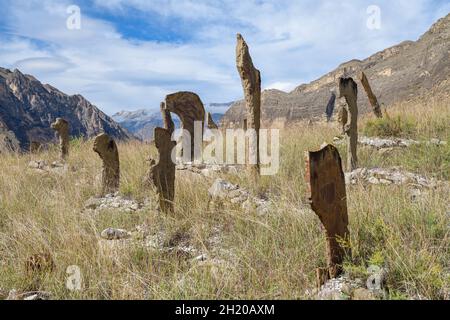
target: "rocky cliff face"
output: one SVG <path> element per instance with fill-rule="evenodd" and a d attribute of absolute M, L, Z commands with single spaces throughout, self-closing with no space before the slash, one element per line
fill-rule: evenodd
<path fill-rule="evenodd" d="M 357 79 L 357 72 L 361 70 L 365 72 L 375 94 L 381 104 L 387 107 L 397 102 L 409 100 L 432 93 L 433 95 L 447 92 L 450 88 L 450 59 L 449 55 L 450 45 L 450 14 L 435 23 L 418 41 L 406 41 L 377 53 L 364 60 L 352 60 L 341 65 L 336 69 L 316 80 L 308 84 L 301 85 L 289 93 L 276 90 L 267 90 L 262 93 L 262 119 L 263 125 L 283 126 L 288 123 L 303 119 L 320 118 L 324 116 L 326 106 L 331 94 L 331 90 L 336 90 L 337 79 L 343 75 L 352 76 L 358 85 L 358 106 L 362 113 L 367 112 L 371 110 L 368 99 L 361 84 Z M 244 102 L 242 100 L 235 103 L 226 113 L 222 120 L 222 125 L 229 126 L 242 126 L 242 120 L 245 113 Z M 264 78 L 264 70 L 261 71 Z"/>
<path fill-rule="evenodd" d="M 16 150 L 27 150 L 31 141 L 45 143 L 54 139 L 55 135 L 54 131 L 49 126 L 58 116 L 70 122 L 70 135 L 74 137 L 91 137 L 101 132 L 106 133 L 117 139 L 127 139 L 132 138 L 131 134 L 120 127 L 117 123 L 80 95 L 69 96 L 47 84 L 43 84 L 32 76 L 23 74 L 18 70 L 11 71 L 7 69 L 0 68 L 0 147 Z"/>

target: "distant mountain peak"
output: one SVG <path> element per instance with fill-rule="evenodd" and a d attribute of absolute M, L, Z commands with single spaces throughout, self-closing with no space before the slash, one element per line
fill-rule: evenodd
<path fill-rule="evenodd" d="M 15 141 L 14 149 L 27 149 L 31 141 L 37 141 L 43 143 L 53 140 L 55 135 L 50 125 L 58 116 L 70 122 L 70 135 L 91 137 L 101 132 L 105 132 L 117 139 L 127 139 L 132 138 L 131 134 L 122 128 L 113 120 L 93 105 L 80 94 L 70 96 L 50 85 L 42 83 L 33 76 L 24 74 L 18 68 L 12 71 L 0 67 L 0 145 L 6 141 L 3 137 L 8 136 L 8 142 Z"/>
<path fill-rule="evenodd" d="M 151 140 L 153 137 L 153 129 L 156 127 L 163 127 L 163 121 L 160 111 L 153 111 L 146 109 L 137 109 L 139 110 L 131 111 L 123 110 L 116 113 L 112 116 L 113 119 L 137 137 L 143 140 Z M 211 112 L 214 121 L 218 123 L 223 115 L 221 112 Z M 175 126 L 180 128 L 180 119 L 176 116 L 172 116 Z M 227 107 L 232 103 L 215 103 L 216 107 Z M 211 103 L 207 105 L 211 107 Z"/>

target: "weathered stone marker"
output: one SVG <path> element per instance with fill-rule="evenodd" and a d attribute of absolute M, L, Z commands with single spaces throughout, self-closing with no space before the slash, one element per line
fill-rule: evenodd
<path fill-rule="evenodd" d="M 342 272 L 342 264 L 344 257 L 347 252 L 342 243 L 349 240 L 347 205 L 345 183 L 345 177 L 342 168 L 341 159 L 338 151 L 333 145 L 328 145 L 318 151 L 314 152 L 308 152 L 306 155 L 306 180 L 309 187 L 308 197 L 312 209 L 318 216 L 326 231 L 327 245 L 327 269 L 317 268 L 317 279 L 319 285 L 330 278 L 334 278 Z"/>
<path fill-rule="evenodd" d="M 69 123 L 65 120 L 61 118 L 57 118 L 55 122 L 51 124 L 51 128 L 54 129 L 57 133 L 59 137 L 60 148 L 61 152 L 61 159 L 64 160 L 67 158 L 69 150 Z"/>
<path fill-rule="evenodd" d="M 364 72 L 362 70 L 358 75 L 359 80 L 360 80 L 367 95 L 373 111 L 375 115 L 379 118 L 382 118 L 382 114 L 380 106 L 376 97 L 372 90 L 368 80 Z"/>
<path fill-rule="evenodd" d="M 344 126 L 344 130 L 347 137 L 348 144 L 347 159 L 347 170 L 352 171 L 357 168 L 357 144 L 358 140 L 357 123 L 358 116 L 357 97 L 357 85 L 352 78 L 339 78 L 339 85 L 340 97 L 345 97 L 346 102 L 347 120 Z"/>
<path fill-rule="evenodd" d="M 154 161 L 150 161 L 151 165 L 149 177 L 155 187 L 159 197 L 159 203 L 161 211 L 168 213 L 169 212 L 173 212 L 174 207 L 173 205 L 175 190 L 175 164 L 171 158 L 172 149 L 176 146 L 176 142 L 171 140 L 171 133 L 166 129 L 157 127 L 154 130 L 155 145 L 159 154 L 159 160 L 156 165 Z"/>
<path fill-rule="evenodd" d="M 247 167 L 251 175 L 259 176 L 259 130 L 261 126 L 261 75 L 258 69 L 255 68 L 247 44 L 241 34 L 237 34 L 236 55 L 236 66 L 239 73 L 244 91 L 245 101 L 245 105 L 247 112 L 247 116 L 244 120 L 244 124 L 245 130 L 252 129 L 256 130 L 256 146 L 251 145 L 248 149 L 249 153 L 254 155 L 256 152 L 256 163 L 254 164 L 247 163 Z"/>
<path fill-rule="evenodd" d="M 337 99 L 338 113 L 338 121 L 341 127 L 342 134 L 345 134 L 345 126 L 348 120 L 347 104 L 344 97 L 341 97 Z"/>
<path fill-rule="evenodd" d="M 218 127 L 214 121 L 210 112 L 208 112 L 207 115 L 207 125 L 208 129 L 218 129 Z"/>
<path fill-rule="evenodd" d="M 261 80 L 260 71 L 254 67 L 251 56 L 250 55 L 248 46 L 243 38 L 240 34 L 237 34 L 236 61 L 237 69 L 241 78 L 242 85 L 245 97 L 246 111 L 247 115 L 244 121 L 246 129 L 254 129 L 256 132 L 256 150 L 251 150 L 251 154 L 256 152 L 256 164 L 248 164 L 249 171 L 253 174 L 259 175 L 259 166 L 260 162 L 259 151 L 259 135 L 261 111 Z"/>
<path fill-rule="evenodd" d="M 203 126 L 205 119 L 205 113 L 204 106 L 201 100 L 198 95 L 192 92 L 178 92 L 166 96 L 165 106 L 165 110 L 172 112 L 178 115 L 181 121 L 181 128 L 188 131 L 191 137 L 191 160 L 194 160 L 194 146 L 195 142 L 194 129 L 194 123 L 199 120 L 202 124 L 201 126 L 202 130 L 200 134 L 200 140 L 203 136 Z"/>
<path fill-rule="evenodd" d="M 102 181 L 102 191 L 103 195 L 117 192 L 119 190 L 120 178 L 120 165 L 118 149 L 116 144 L 114 140 L 106 134 L 102 133 L 95 138 L 94 143 L 93 150 L 99 155 L 103 162 Z"/>
<path fill-rule="evenodd" d="M 30 144 L 30 153 L 34 154 L 40 152 L 42 147 L 42 144 L 40 142 L 36 141 L 31 141 Z"/>
<path fill-rule="evenodd" d="M 160 106 L 160 110 L 162 115 L 163 123 L 164 128 L 168 130 L 171 135 L 174 132 L 175 128 L 175 126 L 171 116 L 170 111 L 166 109 L 165 104 L 164 102 L 161 102 Z"/>

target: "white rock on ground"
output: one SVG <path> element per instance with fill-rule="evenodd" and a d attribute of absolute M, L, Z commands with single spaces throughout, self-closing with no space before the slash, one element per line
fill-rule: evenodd
<path fill-rule="evenodd" d="M 322 285 L 317 295 L 317 299 L 322 300 L 347 300 L 351 299 L 352 294 L 356 289 L 363 288 L 363 282 L 359 279 L 353 280 L 345 276 L 340 276 L 340 277 L 328 280 L 324 285 Z"/>
<path fill-rule="evenodd" d="M 103 197 L 93 197 L 87 200 L 85 204 L 85 209 L 97 210 L 112 209 L 118 209 L 122 211 L 129 212 L 129 213 L 137 211 L 143 208 L 145 205 L 134 200 L 120 196 L 117 192 L 114 194 L 109 194 Z"/>
<path fill-rule="evenodd" d="M 211 177 L 217 174 L 223 173 L 232 174 L 238 174 L 243 167 L 242 165 L 214 164 L 216 163 L 205 163 L 195 164 L 191 162 L 177 162 L 176 170 L 183 171 L 188 171 L 205 176 L 206 177 Z"/>
<path fill-rule="evenodd" d="M 358 144 L 374 147 L 378 149 L 387 149 L 397 147 L 408 147 L 415 144 L 430 144 L 440 146 L 448 143 L 439 139 L 434 138 L 427 141 L 418 141 L 410 139 L 396 138 L 386 138 L 374 137 L 360 136 L 358 139 Z M 345 142 L 344 137 L 334 137 L 332 141 L 336 144 L 341 144 Z"/>
<path fill-rule="evenodd" d="M 408 139 L 395 138 L 389 139 L 385 138 L 371 137 L 362 136 L 358 139 L 358 143 L 364 145 L 371 146 L 380 149 L 384 148 L 399 147 L 408 147 L 414 144 L 420 144 L 420 142 L 414 140 Z"/>
<path fill-rule="evenodd" d="M 60 162 L 55 161 L 50 165 L 44 160 L 33 160 L 28 163 L 28 167 L 40 173 L 52 173 L 63 174 L 67 172 L 69 168 L 68 165 Z"/>
<path fill-rule="evenodd" d="M 259 215 L 264 215 L 269 213 L 271 206 L 271 202 L 265 199 L 257 197 L 252 196 L 247 190 L 231 183 L 218 177 L 209 189 L 208 192 L 210 197 L 214 200 L 222 200 L 228 201 L 232 204 L 239 205 L 247 212 L 251 212 L 253 209 Z"/>
<path fill-rule="evenodd" d="M 100 235 L 103 239 L 110 240 L 117 240 L 126 239 L 131 237 L 131 233 L 123 229 L 110 228 L 106 228 L 108 229 L 103 230 Z"/>
<path fill-rule="evenodd" d="M 42 291 L 33 291 L 20 293 L 16 290 L 14 289 L 10 291 L 6 300 L 49 300 L 51 297 L 51 293 Z"/>
<path fill-rule="evenodd" d="M 433 178 L 429 179 L 423 176 L 409 172 L 400 170 L 399 168 L 388 168 L 390 169 L 374 168 L 369 169 L 367 168 L 358 168 L 351 172 L 345 173 L 345 179 L 347 184 L 355 184 L 359 182 L 363 182 L 371 184 L 390 184 L 401 185 L 408 184 L 415 185 L 419 187 L 432 188 L 436 187 L 440 182 Z"/>
<path fill-rule="evenodd" d="M 360 279 L 350 279 L 347 275 L 343 275 L 337 278 L 328 280 L 319 290 L 316 296 L 317 299 L 322 300 L 371 300 L 384 298 L 386 294 L 384 286 L 387 271 L 383 268 L 372 265 L 367 269 L 369 276 L 365 283 Z"/>

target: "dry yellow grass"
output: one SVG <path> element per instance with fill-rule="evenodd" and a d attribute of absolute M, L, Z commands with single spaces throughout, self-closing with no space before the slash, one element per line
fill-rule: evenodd
<path fill-rule="evenodd" d="M 58 157 L 56 149 L 37 155 L 0 155 L 0 289 L 21 291 L 38 289 L 52 292 L 54 298 L 111 299 L 307 299 L 306 290 L 315 287 L 315 267 L 325 265 L 325 239 L 318 220 L 313 212 L 305 209 L 304 151 L 317 148 L 325 141 L 330 143 L 339 130 L 333 125 L 317 125 L 310 127 L 298 125 L 281 132 L 281 168 L 277 176 L 262 177 L 259 186 L 255 186 L 244 176 L 224 176 L 229 180 L 249 188 L 252 192 L 264 194 L 275 201 L 276 210 L 263 217 L 245 213 L 240 209 L 208 209 L 208 189 L 213 180 L 177 175 L 175 213 L 166 216 L 149 210 L 131 214 L 106 211 L 93 215 L 82 211 L 85 201 L 100 190 L 100 160 L 91 149 L 91 142 L 73 141 L 68 162 L 73 169 L 63 175 L 38 173 L 26 166 L 31 159 L 44 159 L 50 163 Z M 379 264 L 389 269 L 387 284 L 390 299 L 421 295 L 428 298 L 443 299 L 450 286 L 449 220 L 448 209 L 449 189 L 444 187 L 427 191 L 419 201 L 411 202 L 406 186 L 348 186 L 348 196 L 352 257 L 348 257 L 345 268 L 354 277 L 365 277 L 365 269 L 370 264 Z M 449 180 L 450 144 L 448 104 L 435 102 L 428 106 L 400 106 L 389 111 L 391 115 L 398 113 L 414 120 L 417 128 L 412 137 L 423 138 L 437 137 L 447 141 L 447 146 L 417 146 L 382 156 L 374 149 L 359 148 L 360 166 L 382 166 L 402 165 L 406 169 L 443 180 Z M 108 226 L 129 229 L 146 223 L 153 234 L 164 230 L 168 240 L 183 236 L 195 247 L 214 256 L 214 249 L 209 242 L 212 236 L 217 238 L 217 246 L 223 249 L 225 263 L 219 265 L 194 263 L 189 259 L 151 249 L 137 243 L 112 256 L 99 247 L 100 232 Z M 149 145 L 138 143 L 119 144 L 121 164 L 121 193 L 142 200 L 152 194 L 140 183 L 147 169 L 146 156 L 156 153 Z M 36 274 L 27 273 L 25 265 L 28 256 L 49 251 L 56 264 L 55 270 Z M 66 269 L 70 264 L 79 266 L 82 274 L 83 286 L 81 291 L 69 291 L 66 287 Z M 339 146 L 341 154 L 345 158 L 344 146 Z"/>

